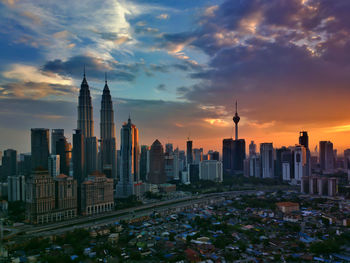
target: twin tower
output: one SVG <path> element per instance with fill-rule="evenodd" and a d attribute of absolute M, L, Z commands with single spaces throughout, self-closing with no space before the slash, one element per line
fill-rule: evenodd
<path fill-rule="evenodd" d="M 75 135 L 76 139 L 76 143 L 79 149 L 76 155 L 79 159 L 77 162 L 80 167 L 73 167 L 76 172 L 76 178 L 80 183 L 90 174 L 96 171 L 102 171 L 107 177 L 116 178 L 116 141 L 113 106 L 111 95 L 106 78 L 101 101 L 100 120 L 100 146 L 98 150 L 98 141 L 94 134 L 93 109 L 89 86 L 86 79 L 85 71 L 79 94 L 78 109 L 77 131 Z M 73 137 L 73 145 L 74 143 L 74 135 Z M 73 159 L 74 157 L 74 149 L 73 151 Z"/>

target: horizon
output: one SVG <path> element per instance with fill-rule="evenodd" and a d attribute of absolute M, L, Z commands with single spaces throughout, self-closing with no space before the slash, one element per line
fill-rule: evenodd
<path fill-rule="evenodd" d="M 311 152 L 322 140 L 331 141 L 340 156 L 345 149 L 350 148 L 350 121 L 347 98 L 350 94 L 349 59 L 350 44 L 347 36 L 350 32 L 350 25 L 346 11 L 350 10 L 350 4 L 345 1 L 335 3 L 324 1 L 290 1 L 282 3 L 278 1 L 237 1 L 227 0 L 209 1 L 201 0 L 190 3 L 186 1 L 110 1 L 81 3 L 77 2 L 67 6 L 44 1 L 29 1 L 1 0 L 0 5 L 1 20 L 5 26 L 0 32 L 0 46 L 4 53 L 0 61 L 0 100 L 2 107 L 0 117 L 1 151 L 11 147 L 19 152 L 30 152 L 30 128 L 43 127 L 51 129 L 63 128 L 70 142 L 73 129 L 77 128 L 78 93 L 83 74 L 84 65 L 93 100 L 95 136 L 99 137 L 99 114 L 102 92 L 106 72 L 112 97 L 115 116 L 117 146 L 119 150 L 121 125 L 130 113 L 132 121 L 140 131 L 139 138 L 140 145 L 150 145 L 158 138 L 164 146 L 167 142 L 184 149 L 188 135 L 195 142 L 193 147 L 222 152 L 222 139 L 233 137 L 234 102 L 238 99 L 238 112 L 241 118 L 239 125 L 239 138 L 245 139 L 247 148 L 252 139 L 258 145 L 264 142 L 273 142 L 275 148 L 298 144 L 298 132 L 304 130 L 309 134 Z"/>

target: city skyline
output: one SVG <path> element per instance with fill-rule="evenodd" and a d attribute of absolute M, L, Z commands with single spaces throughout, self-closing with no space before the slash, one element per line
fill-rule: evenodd
<path fill-rule="evenodd" d="M 64 128 L 68 139 L 71 143 L 73 131 L 76 127 L 77 99 L 85 63 L 87 79 L 91 88 L 94 122 L 94 134 L 99 138 L 99 113 L 105 71 L 108 75 L 108 82 L 113 102 L 117 149 L 121 147 L 119 131 L 129 114 L 140 132 L 140 144 L 150 145 L 157 137 L 163 144 L 170 142 L 184 150 L 189 133 L 193 144 L 193 148 L 202 147 L 207 151 L 211 149 L 221 151 L 222 139 L 234 137 L 232 118 L 235 112 L 234 101 L 239 100 L 240 137 L 245 139 L 247 145 L 253 139 L 256 143 L 273 142 L 275 147 L 294 145 L 298 143 L 297 132 L 304 130 L 308 131 L 311 151 L 322 141 L 332 141 L 335 149 L 341 152 L 350 146 L 348 135 L 350 128 L 347 102 L 350 80 L 347 72 L 350 61 L 345 54 L 349 54 L 348 36 L 350 25 L 346 16 L 350 6 L 346 1 L 290 1 L 286 2 L 274 1 L 198 1 L 191 3 L 184 1 L 169 2 L 149 1 L 104 1 L 100 3 L 75 3 L 68 7 L 50 2 L 14 1 L 0 1 L 0 19 L 5 26 L 0 32 L 0 47 L 5 51 L 0 62 L 0 101 L 2 108 L 0 119 L 1 149 L 13 148 L 21 152 L 30 152 L 30 128 Z"/>

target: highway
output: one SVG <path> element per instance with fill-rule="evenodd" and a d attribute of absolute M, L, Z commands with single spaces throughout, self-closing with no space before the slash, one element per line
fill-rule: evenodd
<path fill-rule="evenodd" d="M 254 194 L 260 190 L 246 190 L 244 191 L 234 191 L 228 192 L 199 195 L 178 199 L 169 200 L 160 202 L 152 203 L 136 207 L 115 211 L 98 215 L 81 217 L 71 220 L 36 226 L 30 225 L 26 225 L 16 228 L 16 234 L 5 237 L 8 240 L 21 240 L 36 236 L 41 236 L 39 237 L 56 235 L 79 228 L 86 228 L 96 226 L 101 226 L 114 223 L 114 222 L 122 220 L 127 220 L 135 217 L 139 217 L 149 215 L 153 212 L 163 212 L 171 209 L 182 208 L 193 205 L 197 203 L 208 202 L 217 198 L 223 197 Z"/>

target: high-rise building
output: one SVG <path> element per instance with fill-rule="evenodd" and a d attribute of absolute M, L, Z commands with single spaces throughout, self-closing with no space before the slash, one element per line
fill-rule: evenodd
<path fill-rule="evenodd" d="M 78 206 L 77 199 L 78 201 L 77 181 L 71 177 L 64 174 L 61 174 L 54 178 L 55 190 L 55 221 L 67 220 L 73 218 L 77 216 L 77 210 Z"/>
<path fill-rule="evenodd" d="M 1 170 L 2 168 L 1 175 L 1 181 L 5 182 L 6 181 L 7 181 L 8 176 L 13 176 L 17 175 L 17 151 L 12 149 L 8 149 L 6 150 L 5 150 L 3 155 L 2 158 L 2 165 Z"/>
<path fill-rule="evenodd" d="M 20 154 L 20 159 L 18 165 L 18 173 L 19 175 L 23 175 L 27 178 L 29 178 L 30 175 L 32 170 L 31 169 L 31 155 L 30 153 L 26 153 L 24 154 Z"/>
<path fill-rule="evenodd" d="M 70 146 L 65 137 L 61 138 L 56 141 L 56 154 L 60 156 L 59 161 L 60 159 L 60 173 L 67 175 L 69 175 L 70 164 L 71 156 L 71 151 Z"/>
<path fill-rule="evenodd" d="M 64 129 L 52 129 L 51 132 L 51 153 L 52 155 L 56 155 L 56 144 L 61 138 L 65 138 L 64 135 Z"/>
<path fill-rule="evenodd" d="M 89 175 L 87 179 L 82 183 L 81 188 L 81 202 L 80 206 L 82 215 L 91 215 L 111 211 L 114 209 L 113 184 L 113 178 L 108 178 L 103 174 L 96 171 L 91 175 Z"/>
<path fill-rule="evenodd" d="M 261 143 L 260 146 L 260 150 L 262 173 L 262 178 L 274 178 L 274 153 L 273 144 L 271 143 Z"/>
<path fill-rule="evenodd" d="M 256 147 L 257 147 L 255 143 L 253 142 L 255 141 L 251 141 L 251 143 L 249 145 L 249 156 L 255 155 L 256 153 Z"/>
<path fill-rule="evenodd" d="M 346 170 L 350 170 L 350 149 L 346 149 L 345 151 L 344 149 L 344 169 Z"/>
<path fill-rule="evenodd" d="M 84 180 L 86 176 L 85 154 L 85 139 L 83 134 L 81 130 L 77 129 L 73 135 L 73 151 L 72 155 L 73 161 L 73 176 L 75 180 L 77 180 L 78 185 L 80 185 Z"/>
<path fill-rule="evenodd" d="M 208 150 L 208 160 L 214 160 L 219 161 L 220 159 L 220 155 L 218 151 L 214 151 L 210 150 L 209 152 Z"/>
<path fill-rule="evenodd" d="M 166 181 L 178 180 L 179 178 L 179 168 L 178 153 L 178 149 L 170 153 L 166 152 L 164 155 L 164 169 L 165 171 Z"/>
<path fill-rule="evenodd" d="M 149 168 L 149 146 L 145 145 L 143 145 L 141 146 L 140 163 L 140 181 L 141 179 L 144 183 L 145 182 L 148 180 Z"/>
<path fill-rule="evenodd" d="M 32 170 L 35 170 L 39 168 L 46 170 L 48 169 L 49 146 L 49 129 L 41 128 L 32 128 L 31 131 L 31 156 Z"/>
<path fill-rule="evenodd" d="M 329 141 L 320 141 L 319 146 L 319 157 L 320 167 L 322 171 L 333 171 L 334 167 L 334 159 L 333 144 Z"/>
<path fill-rule="evenodd" d="M 258 154 L 254 154 L 249 157 L 249 176 L 252 177 L 260 178 L 261 176 L 261 160 L 259 155 Z"/>
<path fill-rule="evenodd" d="M 296 184 L 300 184 L 301 182 L 302 177 L 307 176 L 307 171 L 308 167 L 307 166 L 307 157 L 306 148 L 302 145 L 296 145 L 294 149 L 294 180 L 291 181 L 295 183 Z"/>
<path fill-rule="evenodd" d="M 194 159 L 193 163 L 195 164 L 199 164 L 203 159 L 203 148 L 197 149 L 196 147 L 194 150 L 193 148 L 193 153 Z"/>
<path fill-rule="evenodd" d="M 45 171 L 37 171 L 32 174 L 30 178 L 26 184 L 26 219 L 32 223 L 37 224 L 52 222 L 54 219 L 52 212 L 55 208 L 55 187 L 53 178 Z"/>
<path fill-rule="evenodd" d="M 168 142 L 165 146 L 165 153 L 172 154 L 173 152 L 173 144 L 169 143 Z"/>
<path fill-rule="evenodd" d="M 100 125 L 101 147 L 101 167 L 104 174 L 109 178 L 116 179 L 117 175 L 116 174 L 116 139 L 115 130 L 114 117 L 113 104 L 109 88 L 107 84 L 107 80 L 106 78 L 101 102 L 100 119 Z"/>
<path fill-rule="evenodd" d="M 223 180 L 223 169 L 222 164 L 220 161 L 212 160 L 208 160 L 206 161 L 202 161 L 199 166 L 199 179 L 202 180 L 209 180 L 217 182 L 222 182 Z"/>
<path fill-rule="evenodd" d="M 150 165 L 149 182 L 153 184 L 162 184 L 166 182 L 165 168 L 164 164 L 165 166 L 164 160 L 165 162 L 163 146 L 159 141 L 160 140 L 155 140 L 151 146 L 150 151 Z"/>
<path fill-rule="evenodd" d="M 289 149 L 283 146 L 284 147 L 278 148 L 275 151 L 276 155 L 275 168 L 275 178 L 281 181 L 283 180 L 283 165 L 282 156 L 284 152 L 289 151 L 290 151 Z"/>
<path fill-rule="evenodd" d="M 294 179 L 294 154 L 292 150 L 288 148 L 281 152 L 282 171 L 282 180 L 284 181 L 288 181 L 288 182 Z"/>
<path fill-rule="evenodd" d="M 54 178 L 58 176 L 60 173 L 60 155 L 50 155 L 48 161 L 48 171 L 50 176 Z"/>
<path fill-rule="evenodd" d="M 86 172 L 87 174 L 91 174 L 96 171 L 98 170 L 98 142 L 96 137 L 90 137 L 85 139 L 85 158 Z"/>
<path fill-rule="evenodd" d="M 85 72 L 85 68 L 84 71 L 84 75 L 79 94 L 78 105 L 78 115 L 77 128 L 81 130 L 85 138 L 93 137 L 94 135 L 93 109 L 91 99 L 90 93 L 89 86 L 87 82 Z"/>
<path fill-rule="evenodd" d="M 120 165 L 120 178 L 119 178 L 116 190 L 116 197 L 123 198 L 136 194 L 134 190 L 134 182 L 139 182 L 139 155 L 138 134 L 138 130 L 135 125 L 131 123 L 131 120 L 129 116 L 128 122 L 123 124 L 121 131 L 120 152 Z"/>
<path fill-rule="evenodd" d="M 188 165 L 193 163 L 193 149 L 192 151 L 193 142 L 189 140 L 186 143 L 187 148 L 186 149 L 186 166 L 188 166 Z"/>
<path fill-rule="evenodd" d="M 20 175 L 16 175 L 12 176 L 8 176 L 7 180 L 8 184 L 8 200 L 9 202 L 20 201 L 25 201 L 25 177 Z"/>
<path fill-rule="evenodd" d="M 300 133 L 299 140 L 299 144 L 303 146 L 307 149 L 309 148 L 309 140 L 307 131 L 301 131 Z"/>

